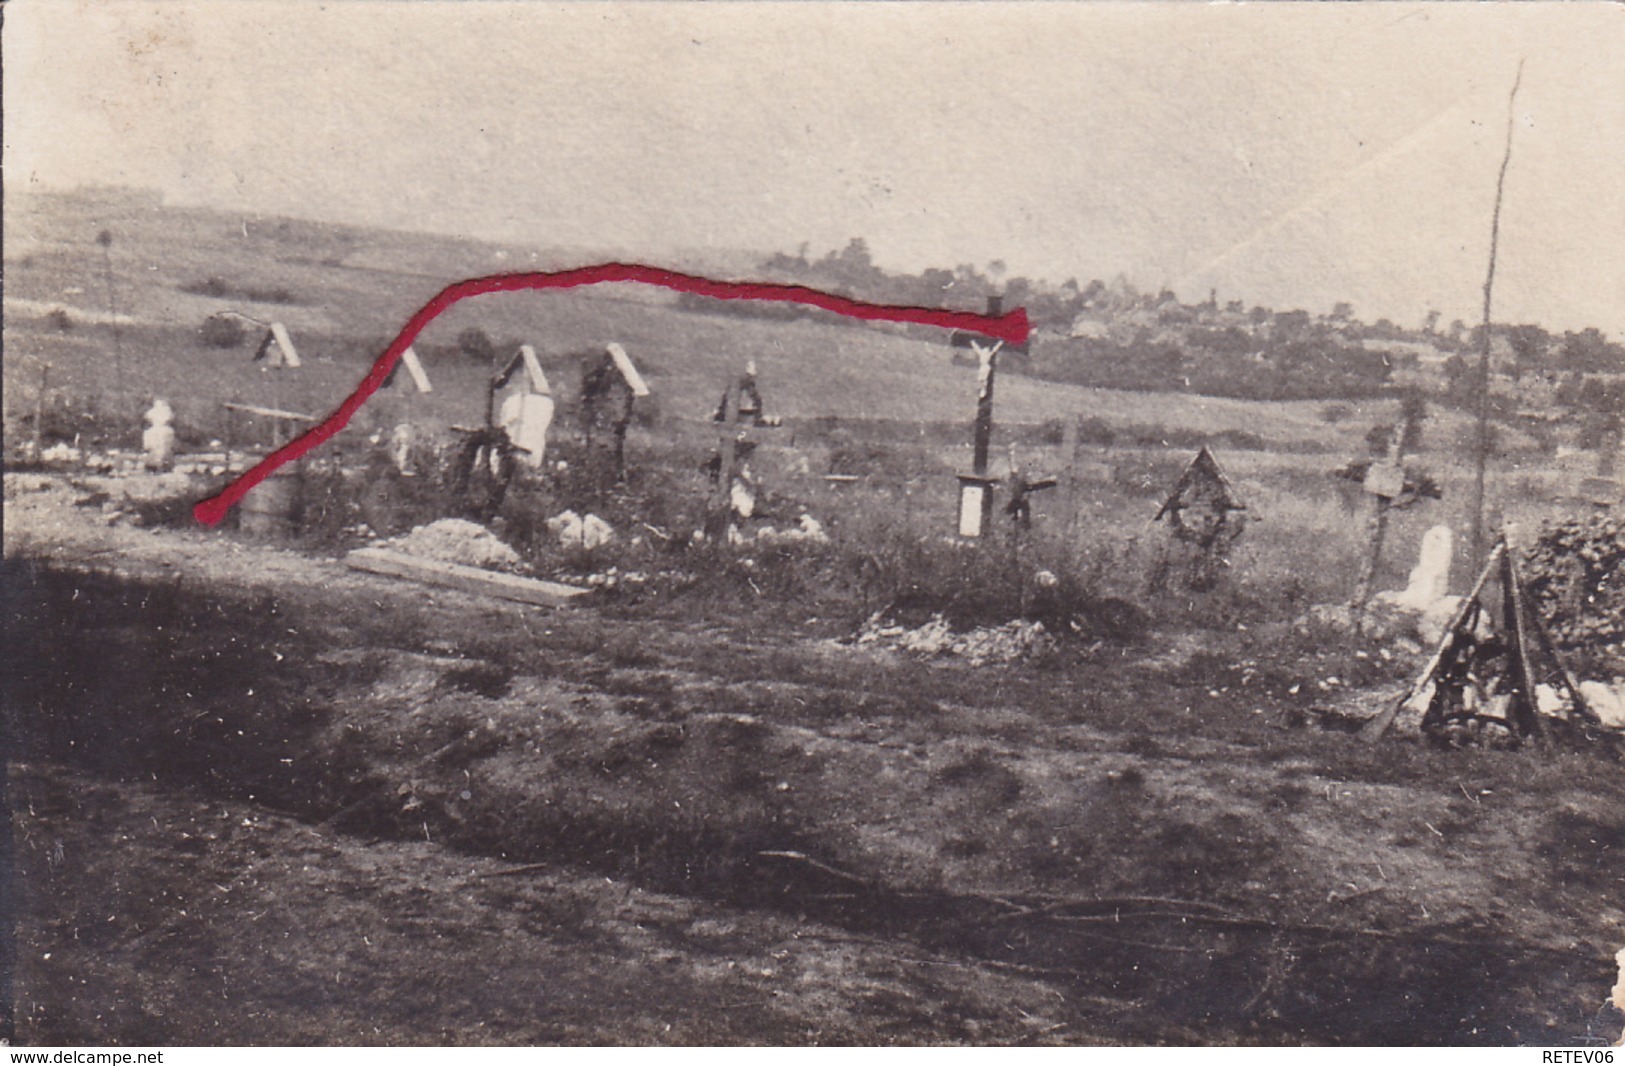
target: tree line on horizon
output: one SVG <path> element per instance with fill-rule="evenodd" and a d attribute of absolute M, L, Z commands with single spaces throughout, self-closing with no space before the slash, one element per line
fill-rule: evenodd
<path fill-rule="evenodd" d="M 981 311 L 996 294 L 1005 308 L 1024 307 L 1040 340 L 1014 367 L 1035 376 L 1085 385 L 1277 400 L 1348 400 L 1399 394 L 1395 372 L 1417 369 L 1430 349 L 1442 372 L 1441 403 L 1468 408 L 1476 406 L 1478 356 L 1484 343 L 1484 327 L 1456 320 L 1441 328 L 1439 311 L 1429 312 L 1420 328 L 1407 328 L 1384 318 L 1363 322 L 1348 302 L 1337 302 L 1328 313 L 1272 309 L 1238 300 L 1183 302 L 1171 290 L 1141 291 L 1125 278 L 1055 284 L 1008 273 L 1004 262 L 926 268 L 917 273 L 889 272 L 874 263 L 867 241 L 855 236 L 842 248 L 813 258 L 806 243 L 794 254 L 774 253 L 760 264 L 768 278 L 882 302 Z M 1600 425 L 1625 417 L 1625 345 L 1610 340 L 1596 327 L 1558 333 L 1534 324 L 1495 324 L 1491 327 L 1493 372 L 1514 382 L 1539 381 L 1553 385 L 1553 403 Z M 817 312 L 799 308 L 736 304 L 715 310 L 736 314 L 796 317 Z"/>

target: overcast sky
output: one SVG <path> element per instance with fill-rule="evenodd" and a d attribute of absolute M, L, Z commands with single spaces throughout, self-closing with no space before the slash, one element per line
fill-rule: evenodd
<path fill-rule="evenodd" d="M 1120 273 L 1143 287 L 1319 311 L 1347 299 L 1361 316 L 1417 324 L 1429 308 L 1473 322 L 1479 315 L 1494 190 L 1514 72 L 1525 58 L 1502 224 L 1496 319 L 1625 333 L 1625 7 L 1617 4 L 978 4 L 335 2 L 122 3 L 118 0 L 12 0 L 4 14 L 6 192 L 90 181 L 159 187 L 175 203 L 450 232 L 509 242 L 599 247 L 662 264 L 696 246 L 823 252 L 863 235 L 881 266 L 905 269 L 1003 260 L 1012 275 L 1109 280 Z"/>

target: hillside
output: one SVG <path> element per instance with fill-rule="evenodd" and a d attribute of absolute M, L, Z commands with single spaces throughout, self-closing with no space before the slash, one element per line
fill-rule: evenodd
<path fill-rule="evenodd" d="M 175 207 L 121 193 L 15 197 L 8 207 L 6 312 L 8 426 L 37 389 L 40 364 L 51 363 L 50 387 L 72 391 L 129 424 L 155 393 L 165 395 L 185 420 L 213 424 L 215 403 L 231 398 L 316 412 L 331 408 L 414 311 L 447 284 L 469 277 L 523 269 L 558 269 L 605 258 L 582 249 L 519 249 L 465 240 Z M 465 329 L 479 328 L 500 342 L 532 342 L 552 366 L 569 353 L 619 340 L 646 369 L 664 417 L 701 418 L 728 376 L 755 358 L 771 408 L 791 418 L 827 417 L 958 423 L 969 419 L 975 369 L 957 364 L 941 332 L 852 326 L 810 319 L 783 322 L 677 310 L 668 294 L 630 285 L 594 290 L 485 297 L 454 308 L 428 329 L 419 343 L 438 389 L 433 396 L 408 401 L 413 419 L 444 424 L 478 417 L 477 371 L 455 357 L 456 339 Z M 1151 396 L 1035 380 L 1011 365 L 998 383 L 1000 423 L 1037 423 L 1078 414 L 1131 430 L 1171 423 L 1201 433 L 1247 432 L 1283 446 L 1357 450 L 1359 426 L 1328 427 L 1315 403 L 1258 405 L 1185 393 Z M 249 348 L 223 352 L 202 347 L 197 332 L 208 317 L 226 309 L 287 324 L 306 360 L 306 369 L 271 381 L 247 360 Z M 706 264 L 674 264 L 703 272 Z"/>

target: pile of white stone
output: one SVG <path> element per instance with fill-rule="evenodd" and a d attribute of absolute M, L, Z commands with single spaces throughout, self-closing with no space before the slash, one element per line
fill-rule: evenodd
<path fill-rule="evenodd" d="M 742 532 L 730 527 L 730 540 L 736 543 L 753 542 L 763 544 L 799 543 L 828 544 L 830 540 L 821 523 L 808 514 L 802 514 L 796 526 L 779 529 L 769 526 L 762 526 L 751 532 Z"/>
<path fill-rule="evenodd" d="M 1053 650 L 1056 642 L 1040 622 L 1016 619 L 997 627 L 981 627 L 956 633 L 941 615 L 935 615 L 923 625 L 914 628 L 886 623 L 878 612 L 866 622 L 853 642 L 859 646 L 888 648 L 926 658 L 951 658 L 976 666 L 992 663 L 1009 663 L 1040 656 Z"/>
<path fill-rule="evenodd" d="M 383 542 L 380 546 L 414 557 L 496 571 L 519 573 L 525 569 L 523 562 L 514 550 L 481 525 L 463 519 L 447 518 L 414 529 L 408 534 Z"/>
<path fill-rule="evenodd" d="M 608 544 L 614 539 L 615 531 L 610 524 L 595 514 L 580 515 L 571 509 L 544 521 L 545 528 L 554 535 L 561 547 L 569 549 L 581 549 L 590 551 Z"/>

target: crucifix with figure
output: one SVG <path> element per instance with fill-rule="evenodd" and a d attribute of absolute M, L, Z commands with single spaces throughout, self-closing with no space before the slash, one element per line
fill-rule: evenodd
<path fill-rule="evenodd" d="M 959 475 L 960 489 L 957 532 L 962 537 L 977 538 L 983 535 L 991 521 L 993 502 L 993 487 L 998 481 L 987 474 L 991 439 L 994 390 L 997 356 L 1003 345 L 1002 340 L 989 347 L 973 340 L 969 343 L 978 358 L 978 392 L 973 434 L 973 469 L 970 475 Z"/>

